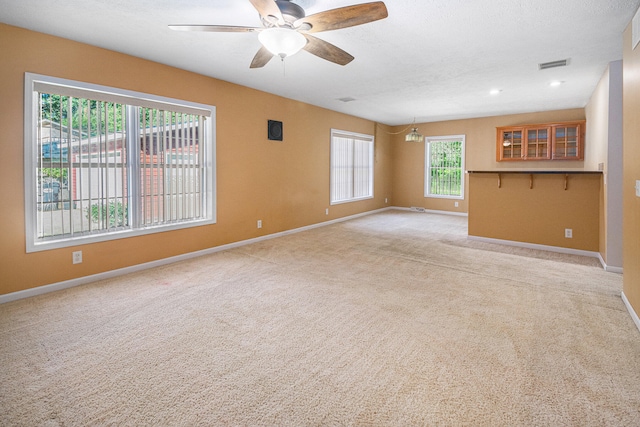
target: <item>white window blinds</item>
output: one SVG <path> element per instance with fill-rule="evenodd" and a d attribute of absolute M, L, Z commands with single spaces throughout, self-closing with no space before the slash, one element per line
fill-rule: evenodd
<path fill-rule="evenodd" d="M 25 128 L 25 147 L 27 248 L 32 251 L 165 230 L 214 222 L 213 107 L 205 108 L 195 104 L 177 102 L 142 94 L 137 99 L 133 93 L 78 83 L 28 74 L 26 86 L 28 111 Z"/>
<path fill-rule="evenodd" d="M 331 141 L 331 183 L 330 200 L 331 204 L 341 203 L 369 198 L 373 198 L 374 156 L 374 141 L 373 136 L 357 134 L 344 131 L 332 130 Z"/>

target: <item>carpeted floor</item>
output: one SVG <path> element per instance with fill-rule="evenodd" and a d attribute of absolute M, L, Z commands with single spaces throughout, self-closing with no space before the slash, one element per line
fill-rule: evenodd
<path fill-rule="evenodd" d="M 466 218 L 399 211 L 389 211 L 93 284 L 0 305 L 0 426 L 147 425 L 317 426 L 322 425 L 441 426 L 625 426 L 640 425 L 640 336 L 621 300 L 621 276 L 603 271 L 599 266 L 561 255 L 524 253 L 466 244 Z"/>

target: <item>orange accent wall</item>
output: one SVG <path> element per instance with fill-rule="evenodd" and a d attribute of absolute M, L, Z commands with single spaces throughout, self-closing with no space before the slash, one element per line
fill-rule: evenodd
<path fill-rule="evenodd" d="M 0 295 L 131 266 L 390 206 L 408 207 L 413 206 L 464 213 L 470 210 L 470 183 L 467 175 L 464 200 L 424 198 L 423 193 L 425 145 L 404 142 L 403 126 L 391 127 L 258 91 L 164 65 L 72 41 L 0 24 L 0 44 L 3 54 L 3 64 L 0 68 L 0 146 L 0 199 Z M 213 225 L 42 252 L 26 253 L 24 223 L 23 118 L 24 72 L 36 73 L 215 105 L 217 138 L 217 223 Z M 537 161 L 515 164 L 495 161 L 495 127 L 502 126 L 586 119 L 584 109 L 563 110 L 418 124 L 419 131 L 425 136 L 466 135 L 466 169 L 502 171 L 524 167 L 528 169 L 584 170 L 586 161 Z M 375 135 L 375 197 L 369 200 L 331 206 L 329 202 L 330 128 Z M 630 52 L 630 28 L 625 35 L 625 237 L 640 233 L 640 199 L 629 197 L 635 179 L 640 179 L 640 147 L 632 141 L 640 139 L 639 121 L 633 112 L 640 109 L 639 68 L 638 51 Z M 570 227 L 554 219 L 552 228 L 574 228 L 574 240 L 553 243 L 556 237 L 539 241 L 532 237 L 509 234 L 497 238 L 598 251 L 598 246 L 580 230 L 600 227 L 602 184 L 598 175 L 597 184 L 592 177 L 583 179 L 586 192 L 580 191 L 587 215 Z M 640 306 L 640 239 L 625 238 L 625 292 L 636 308 Z M 266 129 L 268 119 L 281 120 L 284 124 L 284 142 L 268 141 Z M 552 186 L 553 176 L 537 179 L 534 190 L 529 190 L 526 176 L 526 195 L 538 194 L 547 185 Z M 83 264 L 72 265 L 71 254 L 75 250 L 83 250 Z M 509 185 L 521 186 L 516 176 Z M 261 230 L 256 227 L 257 219 L 264 221 Z"/>
<path fill-rule="evenodd" d="M 623 35 L 623 115 L 624 119 L 623 134 L 623 215 L 623 264 L 624 268 L 623 289 L 625 295 L 639 317 L 640 315 L 640 197 L 636 197 L 634 188 L 636 180 L 640 180 L 640 46 L 633 49 L 631 45 L 632 33 L 632 27 L 630 23 Z"/>
<path fill-rule="evenodd" d="M 156 63 L 76 42 L 0 24 L 0 45 L 3 55 L 0 70 L 0 184 L 0 285 L 0 294 L 6 294 L 218 246 L 385 207 L 385 197 L 391 202 L 392 139 L 373 122 L 309 105 Z M 142 92 L 216 106 L 217 150 L 217 223 L 213 225 L 54 250 L 26 254 L 24 214 L 23 141 L 24 72 L 29 72 Z M 375 135 L 375 196 L 372 200 L 329 206 L 330 128 Z M 283 121 L 284 142 L 267 140 L 267 123 L 269 119 Z M 83 264 L 72 265 L 71 252 L 83 250 Z M 262 219 L 263 228 L 257 229 L 255 222 Z"/>

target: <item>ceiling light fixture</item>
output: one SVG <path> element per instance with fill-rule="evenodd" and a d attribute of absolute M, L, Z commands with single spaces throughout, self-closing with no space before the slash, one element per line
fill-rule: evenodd
<path fill-rule="evenodd" d="M 424 136 L 419 133 L 418 132 L 418 128 L 414 126 L 415 124 L 415 120 L 414 118 L 414 122 L 412 125 L 412 131 L 405 136 L 405 141 L 408 142 L 415 142 L 420 143 L 423 141 L 423 137 Z"/>
<path fill-rule="evenodd" d="M 406 135 L 405 137 L 405 141 L 408 142 L 415 142 L 420 143 L 423 141 L 423 137 L 424 136 L 419 133 L 418 134 L 418 129 L 415 125 L 415 116 L 414 119 L 411 125 L 409 126 L 412 128 L 411 132 Z"/>
<path fill-rule="evenodd" d="M 269 28 L 260 32 L 258 38 L 262 45 L 273 54 L 279 56 L 283 59 L 287 56 L 293 55 L 301 50 L 307 44 L 307 39 L 300 33 L 293 29 L 277 27 Z"/>
<path fill-rule="evenodd" d="M 490 95 L 497 95 L 501 93 L 503 91 L 500 89 L 493 89 L 490 91 Z"/>
<path fill-rule="evenodd" d="M 552 81 L 550 84 L 551 87 L 557 87 L 564 83 L 563 81 Z"/>
<path fill-rule="evenodd" d="M 418 132 L 418 128 L 415 125 L 415 116 L 412 124 L 397 132 L 384 132 L 390 135 L 399 135 L 405 132 L 409 128 L 413 129 L 409 133 L 405 135 L 405 142 L 416 142 L 418 143 L 423 142 L 424 137 Z"/>

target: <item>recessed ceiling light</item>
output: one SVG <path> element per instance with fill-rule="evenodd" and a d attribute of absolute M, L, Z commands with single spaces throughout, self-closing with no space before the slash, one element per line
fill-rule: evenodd
<path fill-rule="evenodd" d="M 552 81 L 550 84 L 551 87 L 555 87 L 559 86 L 565 82 L 562 81 Z"/>
<path fill-rule="evenodd" d="M 501 93 L 503 91 L 500 89 L 493 89 L 490 91 L 490 95 L 497 95 Z"/>

